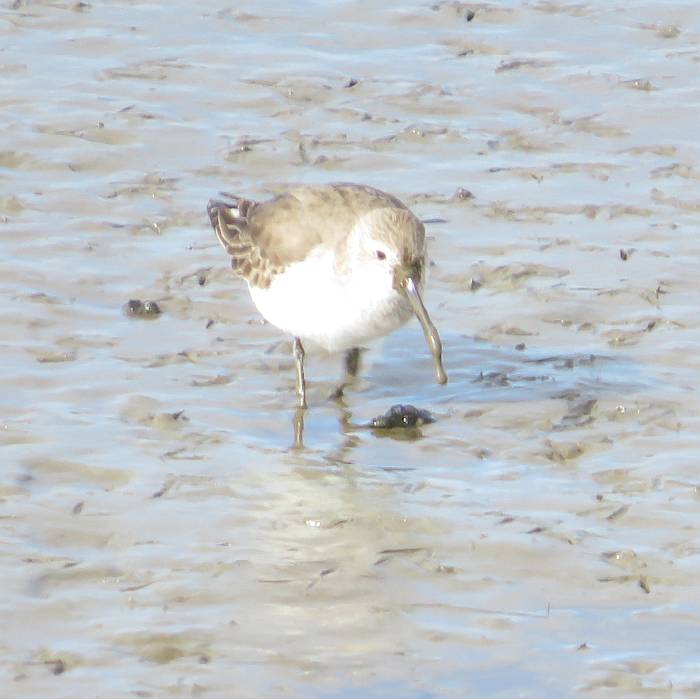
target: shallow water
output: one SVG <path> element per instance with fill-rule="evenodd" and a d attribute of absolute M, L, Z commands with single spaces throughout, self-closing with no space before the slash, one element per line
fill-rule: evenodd
<path fill-rule="evenodd" d="M 697 309 L 700 11 L 696 2 L 526 3 L 298 3 L 35 2 L 17 0 L 0 8 L 0 294 L 2 503 L 0 682 L 3 696 L 405 697 L 682 696 L 700 693 L 697 653 L 698 603 L 698 316 Z M 264 198 L 289 183 L 362 181 L 395 193 L 428 222 L 434 268 L 426 301 L 443 340 L 449 385 L 437 386 L 420 328 L 411 324 L 366 353 L 362 380 L 343 409 L 325 399 L 339 375 L 338 357 L 309 357 L 310 402 L 302 450 L 293 450 L 294 374 L 288 339 L 260 322 L 243 284 L 233 277 L 209 227 L 203 206 L 220 190 Z M 360 426 L 398 402 L 431 410 L 438 422 L 408 433 L 375 433 Z M 122 307 L 130 299 L 154 299 L 164 312 L 154 321 L 128 317 Z"/>

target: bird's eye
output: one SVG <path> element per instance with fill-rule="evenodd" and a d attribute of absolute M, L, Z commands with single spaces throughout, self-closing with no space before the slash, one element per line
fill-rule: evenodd
<path fill-rule="evenodd" d="M 377 250 L 376 252 L 376 256 L 378 260 L 385 260 L 386 258 L 386 254 L 385 252 L 381 250 Z"/>

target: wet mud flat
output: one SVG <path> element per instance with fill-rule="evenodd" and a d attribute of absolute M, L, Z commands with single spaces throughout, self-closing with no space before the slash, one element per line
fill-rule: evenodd
<path fill-rule="evenodd" d="M 700 162 L 697 122 L 700 11 L 694 2 L 585 4 L 520 3 L 301 4 L 86 3 L 25 1 L 0 7 L 0 126 L 0 311 L 1 579 L 0 687 L 4 696 L 371 696 L 692 696 L 697 694 L 698 440 L 697 278 Z M 436 385 L 420 328 L 411 324 L 365 353 L 361 380 L 341 406 L 326 399 L 339 375 L 340 357 L 308 356 L 309 408 L 304 421 L 304 449 L 294 449 L 294 370 L 289 340 L 263 324 L 212 235 L 203 206 L 221 190 L 261 199 L 291 184 L 362 181 L 398 195 L 425 221 L 433 260 L 426 303 L 443 340 L 447 386 Z M 435 420 L 370 429 L 394 405 L 413 406 Z"/>

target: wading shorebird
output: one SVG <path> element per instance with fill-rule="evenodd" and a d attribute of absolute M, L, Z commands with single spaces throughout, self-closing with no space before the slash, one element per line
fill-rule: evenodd
<path fill-rule="evenodd" d="M 421 325 L 433 358 L 438 383 L 445 384 L 448 380 L 442 364 L 441 341 L 421 298 L 427 274 L 425 232 L 422 222 L 396 197 L 366 185 L 341 183 L 298 187 L 262 203 L 232 196 L 230 201 L 210 200 L 207 210 L 218 239 L 230 256 L 233 270 L 246 281 L 254 304 L 268 322 L 294 337 L 293 354 L 296 365 L 298 406 L 306 408 L 306 384 L 304 374 L 304 342 L 311 342 L 331 352 L 345 352 L 345 377 L 334 395 L 339 398 L 358 374 L 360 349 L 364 343 L 386 335 L 403 325 L 415 314 Z"/>

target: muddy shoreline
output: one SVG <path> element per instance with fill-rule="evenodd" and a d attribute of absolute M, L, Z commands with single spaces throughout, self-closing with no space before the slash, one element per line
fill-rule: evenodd
<path fill-rule="evenodd" d="M 3 359 L 0 432 L 5 464 L 0 481 L 3 598 L 0 681 L 4 696 L 258 697 L 629 696 L 697 693 L 697 590 L 698 316 L 696 307 L 700 162 L 697 128 L 700 11 L 694 2 L 584 4 L 522 3 L 407 3 L 379 8 L 361 3 L 168 4 L 122 3 L 16 2 L 0 7 L 0 122 L 4 136 L 0 152 L 0 349 Z M 294 450 L 294 374 L 288 339 L 260 321 L 244 287 L 231 273 L 206 221 L 205 202 L 221 190 L 261 198 L 294 183 L 365 182 L 398 195 L 426 222 L 433 264 L 426 302 L 442 337 L 448 386 L 436 386 L 420 328 L 414 323 L 369 350 L 359 384 L 343 409 L 325 399 L 339 376 L 340 357 L 308 357 L 309 401 L 302 450 Z M 401 402 L 429 411 L 436 421 L 402 436 L 356 428 Z M 161 312 L 150 319 L 124 310 L 131 300 L 154 301 Z"/>

